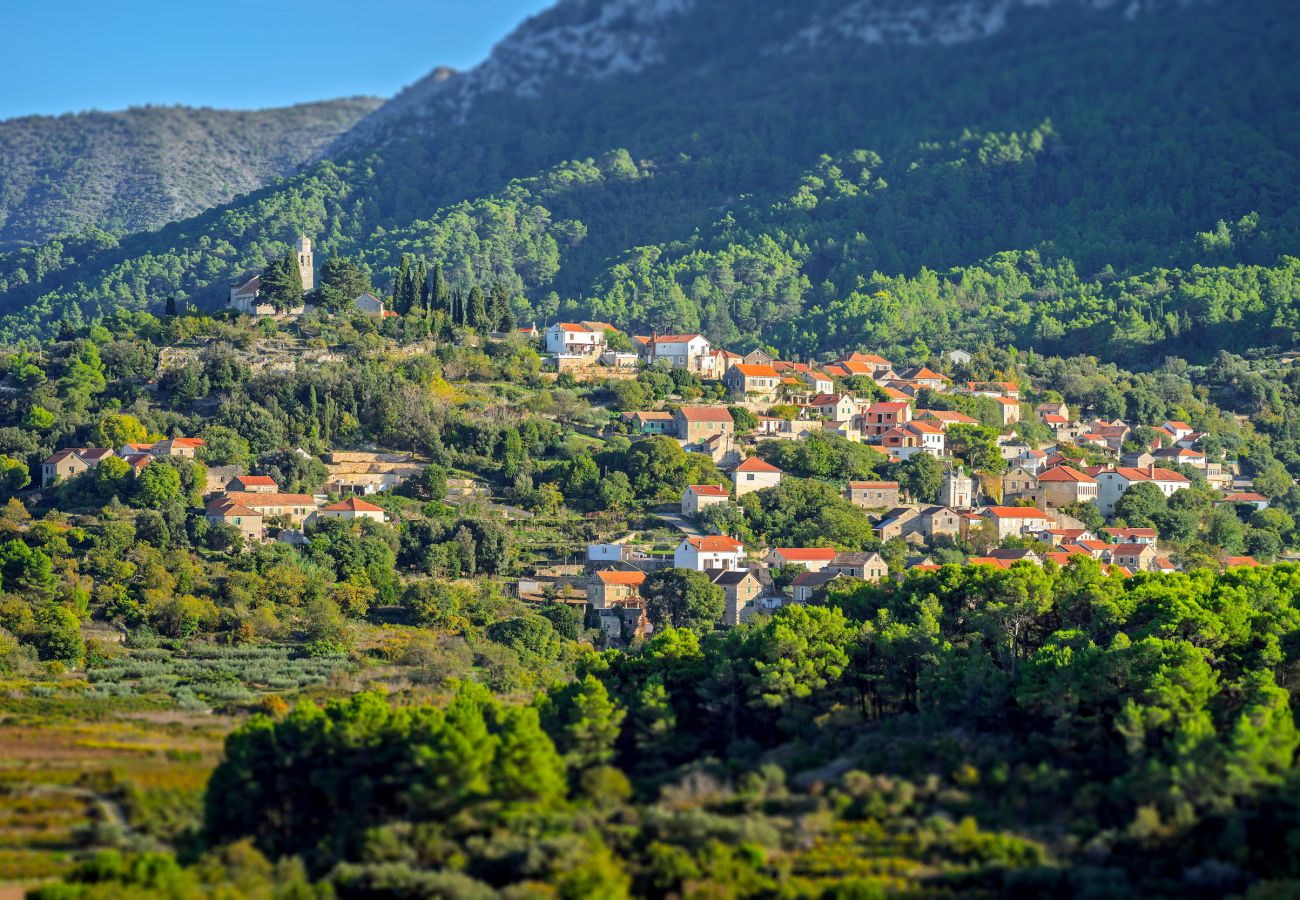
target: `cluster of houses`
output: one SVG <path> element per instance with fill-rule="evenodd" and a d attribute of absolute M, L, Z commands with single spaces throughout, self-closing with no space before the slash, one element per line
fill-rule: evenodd
<path fill-rule="evenodd" d="M 166 439 L 151 443 L 127 443 L 118 448 L 77 447 L 58 450 L 41 462 L 41 487 L 48 487 L 58 481 L 67 479 L 96 468 L 107 459 L 115 457 L 120 458 L 128 464 L 132 473 L 137 475 L 153 460 L 160 457 L 174 457 L 193 458 L 205 442 L 200 438 L 179 437 Z"/>
<path fill-rule="evenodd" d="M 644 410 L 622 414 L 624 425 L 636 437 L 667 435 L 688 451 L 711 455 L 731 483 L 688 485 L 681 498 L 681 515 L 698 518 L 706 509 L 779 484 L 785 473 L 750 452 L 753 443 L 770 438 L 801 440 L 819 431 L 876 447 L 894 462 L 925 452 L 946 465 L 936 504 L 923 504 L 903 495 L 895 481 L 850 481 L 843 487 L 846 500 L 870 513 L 876 538 L 912 543 L 920 554 L 937 539 L 1036 542 L 1048 551 L 1000 547 L 967 562 L 1005 568 L 1018 562 L 1065 564 L 1072 556 L 1086 555 L 1119 574 L 1172 571 L 1177 567 L 1161 552 L 1154 529 L 1108 527 L 1097 535 L 1068 513 L 1079 504 L 1092 504 L 1109 519 L 1119 500 L 1134 485 L 1151 483 L 1167 498 L 1192 486 L 1189 469 L 1225 493 L 1219 503 L 1266 508 L 1269 499 L 1250 490 L 1233 465 L 1211 460 L 1200 447 L 1201 435 L 1183 421 L 1167 421 L 1153 427 L 1149 445 L 1133 449 L 1136 426 L 1117 420 L 1081 420 L 1062 402 L 1024 403 L 1016 382 L 953 380 L 924 366 L 900 368 L 875 354 L 853 353 L 819 366 L 775 360 L 758 351 L 744 357 L 711 347 L 706 338 L 695 334 L 634 338 L 639 365 L 664 362 L 722 382 L 732 402 L 756 410 L 757 426 L 750 435 L 739 435 L 728 406 L 684 405 L 670 411 Z M 733 624 L 786 602 L 806 603 L 833 580 L 844 576 L 878 580 L 890 574 L 878 553 L 842 553 L 830 548 L 776 548 L 751 559 L 739 541 L 725 534 L 685 537 L 674 553 L 673 566 L 702 572 L 725 590 L 727 604 L 723 622 Z M 1003 476 L 973 475 L 952 454 L 947 440 L 952 426 L 982 424 L 976 418 L 954 410 L 917 408 L 921 392 L 990 398 L 1000 426 L 997 448 L 1009 467 Z M 647 628 L 639 592 L 645 573 L 636 564 L 620 563 L 592 574 L 587 598 L 608 636 L 627 638 Z M 611 327 L 604 323 L 560 323 L 547 330 L 547 346 L 553 353 L 598 360 Z M 1021 417 L 1034 417 L 1053 438 L 1035 447 L 1018 437 Z M 773 588 L 772 568 L 798 564 L 805 568 L 782 592 Z M 779 398 L 798 412 L 793 417 L 764 415 L 760 410 Z M 919 554 L 908 567 L 924 571 L 934 563 Z M 1254 565 L 1249 557 L 1231 557 L 1224 565 Z M 878 389 L 861 390 L 867 380 Z"/>
<path fill-rule="evenodd" d="M 330 484 L 332 490 L 348 489 L 354 494 L 335 501 L 327 494 L 295 494 L 282 492 L 274 479 L 266 475 L 226 474 L 222 469 L 210 469 L 203 514 L 209 525 L 232 525 L 246 542 L 263 542 L 273 527 L 282 540 L 302 540 L 300 529 L 319 518 L 352 520 L 369 519 L 382 523 L 387 519 L 382 508 L 355 495 L 387 489 L 410 475 L 411 466 L 398 457 L 396 462 L 381 454 L 340 454 L 351 463 L 330 463 L 348 470 L 359 468 L 358 459 L 370 460 L 366 465 L 378 472 L 351 472 L 334 477 Z M 86 447 L 60 449 L 41 463 L 41 483 L 43 488 L 92 470 L 111 457 L 122 458 L 136 477 L 151 461 L 163 457 L 195 458 L 205 443 L 201 438 L 177 437 L 150 443 L 128 443 L 117 449 Z"/>
<path fill-rule="evenodd" d="M 303 541 L 301 529 L 319 519 L 339 519 L 349 521 L 368 519 L 383 524 L 387 517 L 382 508 L 357 496 L 351 496 L 332 502 L 328 495 L 284 493 L 273 477 L 258 475 L 237 475 L 229 481 L 225 488 L 209 496 L 205 501 L 204 516 L 210 526 L 224 525 L 236 528 L 246 543 L 258 543 L 267 539 L 269 525 L 278 526 L 280 540 Z"/>

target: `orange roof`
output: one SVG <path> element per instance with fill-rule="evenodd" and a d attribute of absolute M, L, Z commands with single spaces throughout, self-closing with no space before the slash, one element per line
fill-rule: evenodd
<path fill-rule="evenodd" d="M 236 480 L 245 485 L 273 486 L 277 486 L 277 482 L 270 476 L 258 475 L 243 475 L 241 476 L 236 476 Z"/>
<path fill-rule="evenodd" d="M 1268 498 L 1261 494 L 1253 492 L 1235 492 L 1224 497 L 1225 502 L 1248 503 L 1267 501 Z"/>
<path fill-rule="evenodd" d="M 939 565 L 931 563 L 920 563 L 911 567 L 911 571 L 926 572 L 932 572 L 939 571 L 940 567 Z"/>
<path fill-rule="evenodd" d="M 1059 465 L 1042 473 L 1037 476 L 1039 482 L 1070 482 L 1090 484 L 1096 483 L 1094 479 L 1068 465 Z"/>
<path fill-rule="evenodd" d="M 899 400 L 903 400 L 910 399 L 907 394 L 891 386 L 887 386 L 882 388 L 882 389 L 886 396 Z"/>
<path fill-rule="evenodd" d="M 687 422 L 726 422 L 730 423 L 734 421 L 726 407 L 712 406 L 684 406 L 679 408 L 679 412 Z"/>
<path fill-rule="evenodd" d="M 779 468 L 755 456 L 756 457 L 750 457 L 740 464 L 734 471 L 741 472 L 779 473 L 783 472 Z"/>
<path fill-rule="evenodd" d="M 1225 567 L 1258 567 L 1259 563 L 1251 556 L 1233 556 L 1225 559 L 1224 562 Z"/>
<path fill-rule="evenodd" d="M 210 514 L 226 518 L 238 516 L 248 518 L 255 517 L 261 517 L 261 514 L 254 510 L 236 503 L 223 503 L 219 505 L 210 507 L 207 511 Z"/>
<path fill-rule="evenodd" d="M 987 565 L 1002 569 L 1008 569 L 1013 565 L 1013 561 L 991 557 L 972 557 L 967 562 L 968 565 Z"/>
<path fill-rule="evenodd" d="M 666 344 L 687 343 L 702 336 L 697 333 L 690 334 L 676 335 L 661 335 L 653 338 L 654 342 L 658 344 Z"/>
<path fill-rule="evenodd" d="M 366 501 L 354 497 L 350 497 L 324 507 L 322 511 L 337 512 L 383 512 L 382 508 Z"/>
<path fill-rule="evenodd" d="M 729 493 L 726 489 L 720 486 L 711 484 L 706 484 L 702 485 L 690 485 L 688 489 L 700 496 L 715 496 L 728 497 Z"/>
<path fill-rule="evenodd" d="M 921 380 L 935 380 L 948 381 L 947 376 L 935 372 L 927 367 L 922 366 L 917 370 L 908 374 L 909 379 L 914 381 Z"/>
<path fill-rule="evenodd" d="M 688 543 L 698 551 L 713 552 L 739 552 L 743 550 L 743 545 L 738 541 L 728 536 L 704 536 L 687 538 Z"/>
<path fill-rule="evenodd" d="M 978 424 L 978 420 L 963 413 L 957 411 L 947 410 L 926 410 L 924 411 L 918 411 L 918 415 L 931 417 L 947 423 L 956 424 Z"/>
<path fill-rule="evenodd" d="M 619 585 L 636 586 L 642 584 L 646 577 L 644 572 L 638 571 L 607 570 L 596 573 L 600 581 L 607 585 Z"/>
<path fill-rule="evenodd" d="M 276 493 L 264 493 L 229 491 L 217 500 L 226 500 L 253 508 L 272 507 L 315 507 L 316 501 L 311 495 Z"/>
<path fill-rule="evenodd" d="M 777 548 L 773 551 L 785 559 L 792 562 L 809 561 L 832 561 L 838 552 L 831 548 Z"/>
<path fill-rule="evenodd" d="M 1048 519 L 1047 513 L 1034 507 L 1022 507 L 992 506 L 985 509 L 985 513 L 996 518 L 1017 518 Z"/>
<path fill-rule="evenodd" d="M 841 362 L 847 362 L 862 363 L 878 365 L 891 365 L 887 359 L 875 354 L 868 354 L 855 351 L 847 356 L 842 358 Z"/>
<path fill-rule="evenodd" d="M 780 378 L 779 374 L 772 366 L 763 364 L 756 364 L 736 363 L 732 366 L 746 377 Z"/>
<path fill-rule="evenodd" d="M 1105 533 L 1117 538 L 1148 538 L 1155 539 L 1157 535 L 1155 528 L 1131 527 L 1126 528 L 1114 527 L 1107 527 L 1103 529 Z"/>
<path fill-rule="evenodd" d="M 592 330 L 581 324 L 575 323 L 560 322 L 555 325 L 562 330 L 566 331 L 585 332 L 590 332 Z"/>
<path fill-rule="evenodd" d="M 886 490 L 893 489 L 898 489 L 899 483 L 895 481 L 850 481 L 849 486 L 853 489 L 859 490 L 878 489 Z"/>

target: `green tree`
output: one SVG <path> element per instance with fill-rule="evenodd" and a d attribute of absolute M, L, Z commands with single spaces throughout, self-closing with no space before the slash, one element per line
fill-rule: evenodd
<path fill-rule="evenodd" d="M 304 291 L 301 270 L 299 266 L 296 252 L 292 248 L 283 255 L 273 260 L 262 274 L 260 284 L 260 299 L 268 303 L 278 312 L 286 312 L 301 305 L 303 301 Z"/>
<path fill-rule="evenodd" d="M 35 612 L 35 629 L 32 641 L 43 659 L 55 660 L 74 666 L 79 665 L 85 655 L 85 645 L 81 633 L 79 619 L 72 611 L 59 604 L 46 603 Z"/>
<path fill-rule="evenodd" d="M 650 575 L 646 580 L 642 593 L 646 600 L 647 614 L 656 629 L 666 626 L 690 629 L 702 633 L 710 631 L 721 619 L 725 610 L 725 594 L 722 588 L 712 583 L 704 573 L 682 569 L 671 569 Z"/>

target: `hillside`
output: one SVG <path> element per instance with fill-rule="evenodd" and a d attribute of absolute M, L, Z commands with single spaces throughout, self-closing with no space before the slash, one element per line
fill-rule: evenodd
<path fill-rule="evenodd" d="M 0 249 L 40 243 L 54 235 L 81 230 L 91 225 L 115 232 L 141 231 L 193 215 L 265 185 L 318 159 L 323 149 L 381 103 L 378 99 L 357 97 L 253 112 L 152 106 L 116 112 L 93 112 L 55 117 L 33 116 L 0 121 Z"/>
<path fill-rule="evenodd" d="M 439 71 L 369 116 L 334 146 L 334 157 L 283 183 L 154 233 L 117 240 L 97 235 L 0 257 L 0 304 L 9 338 L 125 308 L 159 308 L 168 292 L 205 309 L 220 305 L 229 278 L 267 263 L 300 230 L 314 236 L 323 252 L 359 256 L 385 287 L 406 253 L 442 262 L 454 286 L 505 284 L 523 322 L 585 312 L 634 330 L 701 329 L 712 338 L 816 355 L 856 346 L 1015 344 L 1054 353 L 1086 351 L 1144 367 L 1169 354 L 1291 347 L 1297 311 L 1288 254 L 1297 246 L 1299 63 L 1283 2 L 1254 2 L 1249 15 L 1223 4 L 1067 2 L 864 3 L 830 0 L 801 4 L 671 0 L 650 4 L 569 0 L 525 23 L 480 66 L 463 73 Z"/>

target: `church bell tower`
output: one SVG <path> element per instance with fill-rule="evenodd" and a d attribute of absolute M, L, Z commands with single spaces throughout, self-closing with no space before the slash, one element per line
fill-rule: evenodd
<path fill-rule="evenodd" d="M 314 288 L 314 261 L 311 240 L 304 235 L 300 235 L 297 245 L 298 261 L 304 292 L 311 292 Z"/>

